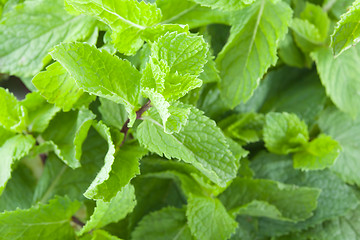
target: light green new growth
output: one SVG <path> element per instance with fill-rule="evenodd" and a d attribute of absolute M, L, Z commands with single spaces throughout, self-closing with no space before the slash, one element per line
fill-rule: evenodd
<path fill-rule="evenodd" d="M 229 11 L 233 11 L 241 9 L 249 5 L 256 1 L 254 0 L 191 0 L 203 6 L 205 6 L 213 8 L 219 8 L 223 10 Z"/>
<path fill-rule="evenodd" d="M 337 24 L 333 33 L 331 36 L 331 45 L 333 52 L 334 56 L 339 56 L 343 52 L 356 44 L 360 41 L 360 1 L 356 0 L 348 11 L 341 16 L 340 20 Z"/>
<path fill-rule="evenodd" d="M 277 60 L 277 48 L 281 39 L 285 37 L 292 14 L 291 8 L 285 3 L 281 1 L 274 2 L 267 0 L 260 0 L 236 13 L 233 20 L 234 24 L 231 30 L 229 40 L 220 53 L 216 60 L 222 80 L 221 85 L 221 96 L 224 101 L 229 107 L 233 108 L 242 102 L 246 102 L 252 95 L 259 84 L 260 80 L 266 72 L 270 66 L 275 64 Z"/>
<path fill-rule="evenodd" d="M 102 97 L 106 98 L 115 102 L 123 104 L 129 114 L 130 120 L 130 126 L 135 122 L 136 116 L 135 112 L 137 107 L 140 90 L 140 73 L 126 60 L 119 59 L 117 56 L 113 56 L 105 50 L 99 50 L 96 48 L 87 44 L 79 43 L 70 43 L 56 46 L 52 52 L 50 53 L 52 57 L 59 61 L 75 80 L 77 85 L 86 92 Z"/>

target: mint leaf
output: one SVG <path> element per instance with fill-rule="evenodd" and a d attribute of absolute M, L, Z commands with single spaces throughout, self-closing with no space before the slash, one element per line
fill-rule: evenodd
<path fill-rule="evenodd" d="M 191 107 L 188 122 L 183 128 L 181 132 L 170 135 L 165 133 L 158 116 L 150 109 L 151 117 L 143 119 L 146 120 L 138 126 L 138 137 L 141 144 L 151 151 L 169 158 L 177 158 L 193 165 L 210 179 L 220 186 L 225 186 L 227 182 L 235 177 L 238 166 L 234 157 L 230 152 L 229 147 L 223 134 L 213 121 L 208 118 L 195 108 Z"/>
<path fill-rule="evenodd" d="M 299 168 L 305 170 L 317 170 L 326 168 L 332 166 L 339 155 L 341 150 L 341 147 L 338 142 L 334 140 L 329 136 L 323 134 L 311 141 L 311 142 L 304 146 L 304 150 L 301 151 L 294 154 L 293 158 L 294 168 Z"/>
<path fill-rule="evenodd" d="M 75 17 L 68 14 L 64 11 L 63 1 L 59 0 L 55 0 L 51 2 L 44 0 L 21 3 L 13 8 L 15 9 L 6 13 L 2 18 L 0 25 L 0 72 L 4 72 L 26 77 L 31 77 L 43 68 L 44 64 L 49 60 L 43 61 L 49 49 L 61 42 L 67 42 L 85 39 L 88 36 L 93 32 L 96 23 L 95 19 L 84 16 L 79 16 Z"/>
<path fill-rule="evenodd" d="M 287 185 L 274 181 L 262 179 L 246 179 L 236 178 L 231 184 L 219 197 L 225 206 L 233 215 L 242 214 L 253 216 L 263 216 L 265 217 L 294 222 L 304 220 L 312 216 L 312 211 L 316 209 L 317 203 L 317 199 L 320 193 L 320 189 L 302 187 L 298 187 L 291 185 Z"/>
<path fill-rule="evenodd" d="M 277 60 L 276 52 L 280 41 L 285 36 L 292 12 L 290 8 L 287 4 L 280 1 L 273 3 L 272 1 L 260 0 L 243 9 L 236 13 L 236 18 L 232 21 L 239 24 L 233 24 L 228 42 L 220 53 L 216 61 L 220 71 L 220 75 L 222 79 L 221 86 L 221 94 L 222 98 L 229 107 L 233 108 L 242 102 L 246 102 L 251 96 L 258 85 L 260 80 L 270 66 L 275 64 Z"/>
<path fill-rule="evenodd" d="M 101 114 L 103 122 L 109 126 L 115 127 L 121 130 L 128 117 L 128 115 L 123 105 L 119 104 L 105 98 L 100 98 L 100 102 L 101 104 L 98 109 Z"/>
<path fill-rule="evenodd" d="M 307 144 L 309 137 L 307 126 L 304 122 L 299 119 L 295 114 L 283 113 L 270 113 L 265 116 L 264 135 L 264 139 L 266 148 L 270 151 L 279 154 L 286 154 L 297 151 L 301 150 L 303 146 Z"/>
<path fill-rule="evenodd" d="M 51 104 L 47 103 L 45 99 L 40 96 L 39 92 L 33 92 L 28 94 L 27 94 L 25 99 L 20 103 L 28 110 L 28 120 L 27 127 L 28 131 L 33 132 L 42 132 L 48 127 L 49 123 L 56 114 L 61 109 Z"/>
<path fill-rule="evenodd" d="M 56 62 L 45 69 L 47 70 L 38 74 L 33 78 L 32 82 L 35 86 L 40 92 L 43 97 L 50 103 L 54 104 L 58 107 L 63 109 L 63 111 L 67 111 L 71 110 L 78 101 L 87 94 L 82 91 L 76 84 L 74 79 L 70 75 L 60 64 L 61 63 Z"/>
<path fill-rule="evenodd" d="M 138 102 L 140 86 L 140 74 L 128 61 L 119 59 L 119 58 L 110 54 L 104 50 L 102 51 L 86 44 L 78 43 L 73 43 L 69 44 L 63 44 L 56 46 L 50 54 L 63 65 L 75 80 L 78 86 L 85 91 L 98 96 L 106 98 L 115 102 L 123 104 L 131 119 L 130 125 L 132 125 L 136 117 L 135 111 Z"/>
<path fill-rule="evenodd" d="M 360 85 L 357 79 L 358 73 L 358 69 L 353 67 L 353 64 L 358 61 L 359 58 L 360 46 L 355 46 L 342 54 L 335 59 L 332 55 L 331 50 L 326 48 L 319 49 L 311 54 L 312 58 L 315 60 L 317 68 L 321 81 L 325 88 L 327 94 L 339 109 L 354 116 L 358 115 L 358 109 L 356 105 L 359 100 L 359 97 L 357 93 L 360 88 Z"/>
<path fill-rule="evenodd" d="M 248 5 L 249 5 L 256 1 L 254 0 L 241 0 L 237 1 L 227 0 L 191 0 L 203 6 L 207 6 L 213 8 L 219 8 L 223 10 L 230 11 L 242 9 Z"/>
<path fill-rule="evenodd" d="M 0 214 L 0 228 L 2 235 L 6 239 L 74 239 L 74 231 L 70 224 L 71 216 L 77 211 L 80 206 L 80 202 L 72 202 L 66 197 L 59 197 L 52 200 L 46 205 L 40 204 L 29 209 L 23 210 L 18 209 L 18 210 L 10 212 L 5 212 Z"/>
<path fill-rule="evenodd" d="M 360 178 L 357 173 L 358 165 L 358 157 L 359 147 L 358 134 L 360 130 L 359 125 L 360 121 L 359 116 L 355 119 L 345 114 L 334 108 L 330 108 L 320 115 L 319 124 L 321 130 L 333 137 L 337 141 L 338 141 L 342 148 L 342 150 L 334 165 L 331 168 L 331 170 L 338 174 L 344 181 L 350 184 L 355 184 L 360 185 Z M 342 57 L 347 52 L 345 52 L 338 57 Z"/>
<path fill-rule="evenodd" d="M 57 156 L 65 163 L 72 168 L 80 167 L 80 158 L 82 154 L 82 144 L 86 137 L 91 126 L 93 120 L 95 116 L 92 112 L 86 109 L 82 109 L 78 111 L 72 111 L 65 113 L 61 112 L 56 115 L 54 119 L 50 122 L 49 127 L 44 131 L 43 136 L 44 140 L 51 141 L 54 146 L 54 150 Z"/>
<path fill-rule="evenodd" d="M 360 1 L 355 0 L 349 10 L 341 16 L 339 21 L 338 21 L 333 33 L 331 36 L 331 45 L 334 55 L 337 56 L 341 54 L 344 51 L 348 49 L 353 46 L 359 42 L 360 33 L 358 27 L 359 21 L 360 11 L 359 7 Z"/>
<path fill-rule="evenodd" d="M 0 125 L 1 125 L 6 129 L 15 132 L 21 132 L 26 129 L 27 119 L 27 111 L 17 100 L 15 96 L 6 89 L 2 88 L 0 88 Z"/>
<path fill-rule="evenodd" d="M 186 213 L 190 230 L 193 235 L 198 239 L 228 239 L 235 230 L 238 224 L 236 222 L 227 212 L 221 202 L 217 199 L 207 197 L 191 196 L 188 201 Z"/>
<path fill-rule="evenodd" d="M 135 195 L 135 188 L 129 184 L 122 189 L 122 190 L 117 193 L 115 197 L 110 200 L 109 202 L 105 202 L 101 200 L 98 200 L 94 212 L 79 233 L 81 235 L 94 229 L 100 228 L 110 223 L 118 221 L 126 217 L 127 214 L 131 212 L 136 204 Z"/>
<path fill-rule="evenodd" d="M 98 229 L 91 232 L 91 235 L 86 235 L 79 239 L 84 240 L 121 240 L 121 239 L 113 235 L 112 235 L 105 231 L 100 229 Z"/>
<path fill-rule="evenodd" d="M 113 42 L 118 51 L 127 55 L 133 55 L 143 44 L 144 40 L 142 37 L 142 32 L 147 28 L 159 23 L 162 17 L 160 10 L 156 8 L 156 5 L 146 3 L 143 1 L 139 2 L 135 0 L 122 0 L 118 1 L 112 0 L 97 1 L 87 0 L 66 0 L 65 3 L 71 6 L 70 10 L 76 10 L 78 13 L 82 13 L 96 17 L 99 20 L 110 26 L 112 30 L 111 38 L 113 39 Z"/>
<path fill-rule="evenodd" d="M 5 141 L 0 147 L 0 156 L 2 156 L 0 172 L 0 194 L 2 193 L 8 180 L 10 179 L 13 166 L 16 162 L 29 153 L 29 152 L 35 143 L 35 139 L 30 135 L 23 135 L 19 134 L 12 137 Z"/>
<path fill-rule="evenodd" d="M 146 216 L 140 221 L 138 225 L 132 233 L 132 239 L 136 240 L 140 239 L 159 240 L 176 239 L 183 240 L 194 239 L 191 235 L 190 230 L 187 224 L 187 221 L 184 209 L 180 209 L 172 207 L 168 207 L 155 212 L 153 212 Z M 164 229 L 167 231 L 164 234 Z"/>

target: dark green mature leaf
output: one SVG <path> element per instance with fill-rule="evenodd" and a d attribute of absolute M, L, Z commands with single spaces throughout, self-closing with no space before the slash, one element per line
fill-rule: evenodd
<path fill-rule="evenodd" d="M 309 135 L 307 125 L 302 121 L 294 114 L 284 113 L 268 113 L 265 118 L 265 122 L 263 134 L 266 148 L 270 151 L 279 154 L 286 154 L 297 151 L 301 150 L 304 145 L 306 145 L 309 139 Z"/>
<path fill-rule="evenodd" d="M 275 2 L 264 0 L 260 0 L 246 8 L 237 12 L 228 42 L 221 52 L 216 60 L 220 71 L 220 75 L 222 79 L 221 86 L 221 95 L 226 104 L 230 107 L 233 108 L 242 102 L 246 102 L 251 97 L 259 82 L 270 66 L 275 64 L 277 60 L 276 52 L 280 41 L 285 36 L 291 17 L 292 11 L 288 5 L 280 1 Z"/>
<path fill-rule="evenodd" d="M 122 219 L 126 217 L 126 215 L 132 211 L 136 204 L 135 195 L 135 190 L 132 185 L 128 184 L 112 198 L 109 202 L 105 202 L 101 200 L 97 200 L 97 205 L 94 212 L 79 233 L 81 235 L 94 229 L 100 228 L 108 224 L 113 222 L 117 222 Z"/>
<path fill-rule="evenodd" d="M 360 31 L 358 27 L 359 26 L 360 10 L 360 1 L 356 0 L 348 11 L 340 17 L 340 21 L 338 22 L 332 35 L 331 36 L 331 45 L 334 55 L 337 56 L 341 54 L 344 51 L 348 49 L 356 44 L 360 41 Z"/>
<path fill-rule="evenodd" d="M 80 202 L 71 202 L 69 198 L 61 198 L 59 197 L 52 200 L 46 205 L 40 204 L 29 209 L 23 210 L 18 209 L 18 210 L 10 212 L 5 212 L 0 214 L 0 225 L 1 237 L 4 239 L 11 239 L 15 240 L 20 239 L 54 239 L 58 240 L 69 239 L 74 239 L 75 236 L 74 231 L 70 224 L 71 216 L 77 211 L 80 206 Z"/>
<path fill-rule="evenodd" d="M 50 123 L 49 126 L 43 134 L 44 140 L 51 141 L 54 147 L 54 151 L 59 158 L 65 163 L 72 168 L 80 167 L 80 160 L 82 153 L 82 145 L 87 135 L 92 123 L 95 116 L 90 110 L 82 109 L 78 111 L 71 111 L 67 113 L 59 112 L 55 117 Z"/>
<path fill-rule="evenodd" d="M 189 240 L 194 239 L 191 235 L 189 227 L 187 224 L 187 221 L 184 209 L 180 209 L 172 207 L 168 207 L 155 212 L 151 213 L 143 218 L 139 223 L 139 224 L 132 233 L 132 239 L 137 240 L 147 239 L 150 240 L 170 240 L 168 239 Z"/>
<path fill-rule="evenodd" d="M 151 151 L 169 158 L 177 158 L 193 165 L 211 180 L 220 186 L 225 186 L 227 182 L 234 178 L 236 175 L 238 163 L 230 151 L 225 137 L 219 128 L 217 128 L 215 122 L 203 115 L 202 112 L 191 106 L 188 122 L 180 133 L 175 133 L 171 135 L 164 132 L 161 121 L 154 111 L 150 111 L 151 115 L 143 119 L 145 120 L 138 128 L 138 137 L 141 144 Z"/>
<path fill-rule="evenodd" d="M 187 207 L 186 214 L 188 221 L 189 227 L 192 234 L 198 239 L 207 239 L 211 240 L 224 239 L 228 239 L 235 230 L 238 224 L 236 222 L 227 212 L 225 208 L 219 200 L 215 198 L 208 197 L 190 196 Z"/>
<path fill-rule="evenodd" d="M 78 86 L 85 91 L 98 96 L 106 98 L 115 102 L 123 104 L 131 119 L 130 126 L 135 120 L 136 116 L 135 111 L 137 107 L 140 90 L 140 74 L 128 61 L 119 59 L 117 56 L 113 56 L 105 50 L 99 50 L 96 48 L 86 44 L 80 43 L 70 43 L 56 46 L 54 50 L 50 53 L 52 57 L 59 61 L 75 80 Z"/>
<path fill-rule="evenodd" d="M 96 22 L 92 17 L 80 16 L 75 17 L 66 13 L 63 6 L 63 1 L 59 0 L 55 0 L 50 2 L 45 0 L 27 1 L 18 5 L 11 11 L 4 15 L 0 23 L 0 72 L 4 72 L 26 77 L 31 77 L 43 68 L 44 64 L 43 60 L 47 53 L 53 46 L 62 42 L 66 42 L 82 40 L 89 36 L 94 30 Z"/>
<path fill-rule="evenodd" d="M 360 185 L 360 177 L 358 173 L 359 165 L 359 145 L 360 141 L 359 137 L 360 129 L 360 118 L 358 117 L 354 119 L 347 115 L 341 112 L 334 108 L 330 108 L 321 114 L 319 121 L 319 125 L 322 131 L 323 131 L 331 136 L 341 144 L 342 150 L 336 162 L 331 168 L 331 170 L 338 174 L 344 181 L 350 184 L 355 184 Z M 347 53 L 345 52 L 339 57 Z"/>
<path fill-rule="evenodd" d="M 231 184 L 219 197 L 225 206 L 233 215 L 242 214 L 252 216 L 262 216 L 281 220 L 294 221 L 294 222 L 304 220 L 312 216 L 312 211 L 316 209 L 317 203 L 317 199 L 320 193 L 320 189 L 302 187 L 298 187 L 293 185 L 287 185 L 270 180 L 256 179 L 248 179 L 236 178 Z"/>
<path fill-rule="evenodd" d="M 11 174 L 14 164 L 23 157 L 28 154 L 31 149 L 35 143 L 35 139 L 30 135 L 23 135 L 19 134 L 12 137 L 5 141 L 0 147 L 0 153 L 1 159 L 0 166 L 0 196 L 3 191 L 6 185 L 7 181 L 11 178 Z"/>
<path fill-rule="evenodd" d="M 318 199 L 317 209 L 314 211 L 314 215 L 305 221 L 294 223 L 290 223 L 272 220 L 262 219 L 259 223 L 259 228 L 264 235 L 269 236 L 277 236 L 286 234 L 292 231 L 299 231 L 318 224 L 326 220 L 332 219 L 344 215 L 358 206 L 359 202 L 356 197 L 353 190 L 339 179 L 336 175 L 327 170 L 319 171 L 304 172 L 293 169 L 291 158 L 288 156 L 282 156 L 265 153 L 261 153 L 251 162 L 251 166 L 254 170 L 257 178 L 268 178 L 277 181 L 283 182 L 287 184 L 295 184 L 299 186 L 304 186 L 321 189 L 320 195 Z"/>
<path fill-rule="evenodd" d="M 162 17 L 161 12 L 154 4 L 148 4 L 143 1 L 139 2 L 135 0 L 65 0 L 66 4 L 70 5 L 68 10 L 93 16 L 110 26 L 112 30 L 111 37 L 115 46 L 120 52 L 128 55 L 132 55 L 143 45 L 144 41 L 142 34 L 145 29 L 159 23 Z"/>

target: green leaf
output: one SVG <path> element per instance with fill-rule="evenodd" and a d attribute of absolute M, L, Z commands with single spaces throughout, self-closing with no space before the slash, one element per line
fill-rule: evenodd
<path fill-rule="evenodd" d="M 105 50 L 99 50 L 94 47 L 81 43 L 72 43 L 68 44 L 63 44 L 56 46 L 52 52 L 50 53 L 52 57 L 59 61 L 75 80 L 77 85 L 85 91 L 98 96 L 106 98 L 115 102 L 123 104 L 130 117 L 130 125 L 132 125 L 136 118 L 135 112 L 138 102 L 140 90 L 140 74 L 128 61 L 119 59 L 117 56 L 113 56 Z"/>
<path fill-rule="evenodd" d="M 358 80 L 358 75 L 360 74 L 360 70 L 356 66 L 356 64 L 359 60 L 360 46 L 355 46 L 342 54 L 334 60 L 330 49 L 323 48 L 311 54 L 312 58 L 315 60 L 318 72 L 322 83 L 325 87 L 327 94 L 339 109 L 354 116 L 358 114 L 357 104 L 360 100 L 359 94 L 357 94 L 360 89 L 360 83 Z"/>
<path fill-rule="evenodd" d="M 82 109 L 78 111 L 71 111 L 66 113 L 62 112 L 58 113 L 55 117 L 50 123 L 48 128 L 44 132 L 42 135 L 43 139 L 52 142 L 54 146 L 54 150 L 57 156 L 65 163 L 72 168 L 80 167 L 80 158 L 82 154 L 82 145 L 87 135 L 92 123 L 95 116 L 90 110 Z"/>
<path fill-rule="evenodd" d="M 323 44 L 326 39 L 330 24 L 330 20 L 327 15 L 327 14 L 320 6 L 306 2 L 305 8 L 300 14 L 300 18 L 294 18 L 293 22 L 291 23 L 291 27 L 294 32 L 294 40 L 303 52 L 311 52 L 316 48 Z"/>
<path fill-rule="evenodd" d="M 164 208 L 159 211 L 153 212 L 146 216 L 140 221 L 138 225 L 132 233 L 132 239 L 137 240 L 145 239 L 152 240 L 166 240 L 170 239 L 189 240 L 194 239 L 191 235 L 190 230 L 187 224 L 187 221 L 184 209 L 180 209 L 172 207 L 167 207 L 169 208 Z M 163 230 L 166 229 L 166 231 Z"/>
<path fill-rule="evenodd" d="M 360 177 L 358 173 L 359 167 L 359 145 L 360 141 L 359 137 L 360 129 L 360 117 L 354 119 L 347 115 L 341 112 L 334 108 L 330 108 L 320 115 L 319 124 L 321 130 L 327 134 L 328 134 L 341 144 L 342 150 L 334 165 L 331 168 L 331 170 L 340 175 L 341 178 L 346 182 L 350 184 L 355 184 L 360 185 Z M 345 53 L 338 57 L 342 57 Z"/>
<path fill-rule="evenodd" d="M 84 39 L 91 34 L 94 30 L 96 22 L 95 19 L 85 16 L 79 16 L 75 17 L 66 13 L 63 6 L 63 1 L 59 0 L 52 1 L 41 0 L 37 1 L 27 1 L 14 7 L 14 10 L 10 11 L 2 17 L 0 24 L 0 72 L 18 75 L 18 76 L 31 77 L 40 71 L 50 58 L 43 62 L 43 60 L 47 54 L 49 49 L 61 42 L 69 42 Z"/>
<path fill-rule="evenodd" d="M 356 0 L 350 8 L 345 14 L 341 15 L 340 19 L 337 24 L 333 33 L 331 36 L 331 45 L 334 55 L 337 56 L 341 54 L 344 51 L 357 44 L 360 40 L 359 20 L 360 14 L 360 1 Z"/>
<path fill-rule="evenodd" d="M 219 200 L 215 198 L 193 196 L 189 198 L 186 213 L 190 230 L 193 235 L 198 239 L 210 239 L 208 240 L 226 239 L 230 238 L 231 234 L 234 233 L 238 225 L 236 221 L 228 214 L 225 208 Z"/>
<path fill-rule="evenodd" d="M 292 185 L 287 185 L 274 181 L 262 179 L 248 179 L 236 178 L 231 184 L 220 196 L 219 198 L 223 203 L 224 205 L 233 215 L 242 214 L 253 216 L 263 216 L 265 217 L 294 222 L 304 220 L 312 216 L 312 211 L 316 209 L 317 203 L 317 199 L 320 193 L 319 189 L 303 187 L 299 187 Z"/>
<path fill-rule="evenodd" d="M 213 8 L 219 8 L 226 11 L 232 11 L 241 9 L 249 5 L 256 1 L 254 0 L 240 0 L 236 1 L 230 0 L 191 0 L 203 6 L 205 6 Z"/>
<path fill-rule="evenodd" d="M 251 162 L 251 166 L 256 174 L 256 178 L 268 178 L 272 180 L 279 181 L 288 184 L 295 184 L 302 187 L 304 186 L 308 187 L 322 189 L 318 200 L 317 207 L 312 217 L 304 221 L 293 223 L 267 219 L 261 219 L 258 226 L 262 233 L 267 236 L 277 236 L 286 234 L 292 231 L 298 231 L 303 230 L 327 220 L 335 218 L 344 215 L 358 206 L 359 202 L 356 197 L 352 188 L 346 184 L 334 174 L 327 170 L 317 171 L 302 171 L 293 169 L 291 158 L 290 156 L 282 156 L 266 153 L 262 153 L 257 155 Z"/>
<path fill-rule="evenodd" d="M 80 202 L 72 202 L 66 197 L 59 197 L 52 200 L 46 205 L 40 204 L 29 209 L 23 210 L 18 209 L 18 210 L 10 212 L 5 212 L 0 214 L 0 229 L 3 239 L 11 239 L 15 240 L 20 239 L 74 239 L 74 231 L 70 224 L 71 216 L 77 211 L 80 206 Z"/>
<path fill-rule="evenodd" d="M 50 103 L 54 104 L 65 112 L 71 110 L 80 99 L 86 97 L 83 95 L 89 95 L 83 92 L 76 84 L 74 79 L 70 75 L 61 65 L 60 63 L 56 62 L 46 68 L 46 71 L 41 72 L 33 78 L 32 82 L 35 86 L 40 92 L 43 97 Z"/>
<path fill-rule="evenodd" d="M 42 132 L 48 127 L 49 123 L 56 114 L 61 109 L 51 104 L 47 103 L 45 99 L 37 92 L 33 92 L 27 94 L 25 99 L 20 103 L 28 110 L 28 120 L 27 127 L 28 131 L 33 132 Z"/>
<path fill-rule="evenodd" d="M 81 235 L 94 229 L 101 228 L 106 225 L 113 222 L 117 222 L 122 219 L 125 218 L 128 213 L 132 212 L 136 204 L 135 195 L 135 190 L 132 185 L 128 184 L 122 190 L 117 193 L 115 197 L 110 200 L 109 202 L 105 202 L 101 200 L 98 200 L 94 212 L 79 233 Z"/>
<path fill-rule="evenodd" d="M 246 102 L 251 96 L 259 84 L 259 82 L 270 66 L 275 64 L 277 60 L 276 52 L 281 39 L 285 37 L 292 14 L 291 8 L 285 3 L 278 1 L 275 3 L 265 0 L 260 0 L 236 13 L 236 18 L 232 21 L 234 22 L 228 42 L 218 56 L 217 62 L 222 80 L 221 85 L 221 94 L 222 98 L 229 107 L 233 108 L 242 102 Z"/>
<path fill-rule="evenodd" d="M 7 181 L 11 178 L 11 174 L 12 170 L 14 164 L 23 157 L 27 155 L 35 143 L 35 139 L 30 135 L 20 135 L 20 134 L 12 137 L 7 140 L 0 148 L 1 163 L 0 174 L 0 194 L 2 193 L 6 185 Z"/>
<path fill-rule="evenodd" d="M 304 67 L 311 67 L 308 60 L 309 58 L 310 57 L 306 57 L 299 47 L 296 45 L 293 37 L 291 32 L 289 32 L 284 39 L 280 42 L 279 49 L 278 53 L 281 60 L 286 64 L 293 67 L 303 68 Z"/>
<path fill-rule="evenodd" d="M 147 28 L 159 23 L 162 17 L 160 10 L 156 8 L 156 5 L 146 3 L 143 1 L 139 2 L 135 0 L 122 0 L 118 1 L 112 0 L 66 0 L 65 3 L 71 6 L 70 10 L 74 10 L 80 13 L 93 16 L 110 26 L 112 30 L 111 38 L 113 39 L 113 42 L 118 51 L 127 55 L 133 55 L 143 45 L 144 41 L 142 37 L 142 32 Z"/>
<path fill-rule="evenodd" d="M 26 209 L 31 207 L 32 203 L 32 199 L 34 191 L 36 184 L 36 180 L 31 170 L 27 168 L 24 164 L 19 164 L 13 172 L 11 178 L 8 182 L 3 192 L 0 197 L 0 212 L 7 211 L 13 211 L 17 209 Z"/>
<path fill-rule="evenodd" d="M 128 118 L 128 115 L 123 105 L 119 104 L 116 103 L 105 98 L 100 98 L 100 102 L 101 104 L 98 109 L 101 114 L 102 119 L 106 125 L 110 126 L 115 127 L 121 130 L 123 126 Z"/>
<path fill-rule="evenodd" d="M 265 123 L 263 132 L 264 136 L 265 145 L 268 150 L 275 153 L 280 154 L 287 154 L 301 150 L 304 145 L 306 145 L 309 139 L 309 135 L 307 125 L 302 121 L 294 114 L 284 113 L 272 113 L 267 114 L 265 118 Z"/>
<path fill-rule="evenodd" d="M 227 182 L 234 178 L 236 174 L 238 166 L 236 160 L 230 151 L 225 137 L 219 128 L 217 128 L 215 122 L 203 115 L 203 113 L 195 108 L 191 106 L 188 123 L 183 128 L 181 132 L 170 135 L 165 133 L 160 120 L 158 116 L 150 108 L 150 116 L 145 118 L 138 128 L 137 135 L 139 140 L 142 145 L 151 151 L 169 158 L 177 158 L 193 165 L 212 181 L 220 186 L 225 186 Z"/>
<path fill-rule="evenodd" d="M 88 198 L 96 199 L 100 199 L 104 201 L 108 201 L 115 196 L 115 194 L 128 184 L 130 180 L 140 173 L 139 166 L 139 161 L 147 152 L 146 150 L 139 146 L 137 142 L 122 145 L 117 151 L 115 157 L 105 159 L 105 163 L 100 171 L 97 176 L 89 187 L 84 194 Z M 108 135 L 108 141 L 111 141 L 110 135 Z"/>
<path fill-rule="evenodd" d="M 302 150 L 294 154 L 293 159 L 294 168 L 298 168 L 304 170 L 318 170 L 326 168 L 332 166 L 339 155 L 341 150 L 341 147 L 338 142 L 334 140 L 329 136 L 322 134 L 321 135 L 304 146 L 304 150 Z"/>
<path fill-rule="evenodd" d="M 51 198 L 56 195 L 68 195 L 71 199 L 83 201 L 85 198 L 83 194 L 94 179 L 101 168 L 105 157 L 108 151 L 108 146 L 105 140 L 92 128 L 91 128 L 87 137 L 83 144 L 83 153 L 81 157 L 81 168 L 73 169 L 64 164 L 60 159 L 59 160 L 53 152 L 49 154 L 46 162 L 45 167 L 36 187 L 33 199 L 34 203 L 39 201 L 43 203 L 47 202 Z"/>
<path fill-rule="evenodd" d="M 6 89 L 2 88 L 0 88 L 0 125 L 1 125 L 6 129 L 15 132 L 21 132 L 26 129 L 27 119 L 27 111 L 24 106 L 21 105 L 17 100 L 15 96 Z"/>

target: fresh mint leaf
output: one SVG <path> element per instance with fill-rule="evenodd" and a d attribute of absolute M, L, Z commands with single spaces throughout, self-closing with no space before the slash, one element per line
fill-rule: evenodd
<path fill-rule="evenodd" d="M 237 227 L 237 223 L 227 212 L 225 208 L 219 200 L 213 198 L 207 197 L 191 196 L 188 201 L 186 213 L 190 230 L 193 235 L 198 239 L 209 239 L 213 240 L 218 239 L 228 239 Z"/>
<path fill-rule="evenodd" d="M 284 113 L 270 113 L 266 115 L 265 120 L 264 130 L 263 131 L 265 144 L 266 148 L 270 151 L 279 154 L 288 154 L 292 152 L 296 152 L 302 149 L 304 145 L 306 145 L 309 139 L 309 135 L 307 125 L 302 121 L 294 114 Z"/>
<path fill-rule="evenodd" d="M 49 202 L 47 205 L 40 204 L 29 209 L 21 210 L 20 209 L 10 212 L 5 212 L 0 214 L 0 230 L 4 239 L 69 239 L 73 239 L 75 236 L 74 231 L 70 224 L 71 216 L 77 211 L 80 206 L 80 202 L 73 202 L 69 199 L 65 197 L 57 197 Z"/>
<path fill-rule="evenodd" d="M 360 1 L 355 0 L 349 10 L 341 16 L 339 22 L 338 22 L 332 35 L 331 36 L 331 45 L 334 55 L 337 56 L 341 54 L 341 53 L 359 42 L 360 38 L 360 32 L 358 28 L 360 13 Z"/>
<path fill-rule="evenodd" d="M 123 104 L 130 117 L 131 120 L 129 124 L 132 125 L 136 118 L 135 111 L 137 107 L 140 90 L 140 74 L 128 61 L 119 59 L 117 56 L 113 56 L 105 50 L 101 51 L 94 47 L 81 43 L 70 43 L 56 46 L 50 54 L 63 65 L 63 66 L 75 80 L 77 85 L 86 92 L 102 97 L 106 98 L 115 102 Z"/>
<path fill-rule="evenodd" d="M 180 209 L 172 207 L 168 207 L 155 212 L 151 213 L 143 218 L 135 229 L 132 233 L 132 239 L 137 240 L 141 239 L 158 240 L 176 239 L 183 240 L 189 240 L 194 239 L 191 234 L 188 226 L 186 217 L 184 209 Z M 164 233 L 164 229 L 168 230 Z"/>
<path fill-rule="evenodd" d="M 249 5 L 256 1 L 254 0 L 241 0 L 237 1 L 227 0 L 191 0 L 203 6 L 205 6 L 213 8 L 219 8 L 223 10 L 230 11 L 238 10 L 243 8 Z"/>
<path fill-rule="evenodd" d="M 128 117 L 128 115 L 123 105 L 119 104 L 105 98 L 100 98 L 100 102 L 101 104 L 98 109 L 101 114 L 103 122 L 109 126 L 115 127 L 121 130 Z"/>
<path fill-rule="evenodd" d="M 156 5 L 147 3 L 143 1 L 139 2 L 136 0 L 122 0 L 118 1 L 114 0 L 102 0 L 104 1 L 96 0 L 66 0 L 65 3 L 70 6 L 70 10 L 80 13 L 96 17 L 99 20 L 110 26 L 112 30 L 111 38 L 112 38 L 114 44 L 118 51 L 127 55 L 133 55 L 143 45 L 144 41 L 142 37 L 142 32 L 147 28 L 159 23 L 162 17 L 160 9 L 156 9 Z"/>
<path fill-rule="evenodd" d="M 216 61 L 220 71 L 220 75 L 222 79 L 221 86 L 221 94 L 222 98 L 229 107 L 233 108 L 242 102 L 246 102 L 251 97 L 259 82 L 270 66 L 275 64 L 277 60 L 276 52 L 281 39 L 285 37 L 292 14 L 291 8 L 285 3 L 281 1 L 274 1 L 260 0 L 243 9 L 236 13 L 233 21 L 233 25 L 229 39 L 227 43 L 220 53 Z"/>
<path fill-rule="evenodd" d="M 96 23 L 95 19 L 85 16 L 72 16 L 66 13 L 62 0 L 55 0 L 50 2 L 45 0 L 37 1 L 26 1 L 15 6 L 13 9 L 2 16 L 0 26 L 0 71 L 24 77 L 31 77 L 40 71 L 43 67 L 51 59 L 44 60 L 48 52 L 53 46 L 62 42 L 69 42 L 78 40 L 82 40 L 89 36 L 94 30 Z"/>
<path fill-rule="evenodd" d="M 86 223 L 79 233 L 81 235 L 94 229 L 100 228 L 110 223 L 118 221 L 126 217 L 127 214 L 132 211 L 136 204 L 135 195 L 135 190 L 132 185 L 128 184 L 112 198 L 109 202 L 105 202 L 101 200 L 98 200 L 94 212 L 90 218 Z"/>
<path fill-rule="evenodd" d="M 154 111 L 149 111 L 152 113 L 138 128 L 138 137 L 141 144 L 151 151 L 169 158 L 177 158 L 193 165 L 210 179 L 220 186 L 225 186 L 227 182 L 235 177 L 238 166 L 235 158 L 230 151 L 225 137 L 219 128 L 217 128 L 215 122 L 203 115 L 200 111 L 191 106 L 188 122 L 179 133 L 175 133 L 171 135 L 164 132 L 161 121 Z"/>

